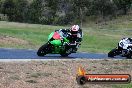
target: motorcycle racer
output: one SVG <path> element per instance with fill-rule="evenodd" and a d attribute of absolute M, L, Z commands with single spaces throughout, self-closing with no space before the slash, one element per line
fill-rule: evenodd
<path fill-rule="evenodd" d="M 75 41 L 80 42 L 82 41 L 83 33 L 81 28 L 77 25 L 73 25 L 70 29 L 71 36 L 69 37 L 71 37 L 71 41 Z"/>
<path fill-rule="evenodd" d="M 83 37 L 83 33 L 81 28 L 77 25 L 73 25 L 71 28 L 67 29 L 62 29 L 56 30 L 57 32 L 58 30 L 59 34 L 60 32 L 63 37 L 67 37 L 70 41 L 71 43 L 76 42 L 81 42 Z"/>
<path fill-rule="evenodd" d="M 113 57 L 119 55 L 123 57 L 132 58 L 132 38 L 124 38 L 120 40 L 118 44 L 118 47 L 117 47 L 113 49 L 108 53 L 108 57 Z"/>
<path fill-rule="evenodd" d="M 70 44 L 76 45 L 76 43 L 79 43 L 80 46 L 81 43 L 80 42 L 82 41 L 83 35 L 82 29 L 77 25 L 73 25 L 71 28 L 67 29 L 62 29 L 56 30 L 62 37 L 63 39 L 64 37 L 68 39 Z M 74 53 L 75 52 L 76 52 L 79 46 L 75 46 L 77 47 L 72 47 Z M 68 50 L 69 45 L 67 43 L 66 46 Z"/>
<path fill-rule="evenodd" d="M 132 46 L 132 38 L 123 38 L 123 40 L 122 38 L 118 44 L 118 49 L 128 49 L 129 46 Z"/>

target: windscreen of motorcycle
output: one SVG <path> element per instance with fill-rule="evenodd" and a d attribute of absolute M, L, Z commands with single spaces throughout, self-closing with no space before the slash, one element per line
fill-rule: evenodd
<path fill-rule="evenodd" d="M 61 36 L 58 32 L 54 32 L 53 38 L 57 40 L 61 40 Z"/>

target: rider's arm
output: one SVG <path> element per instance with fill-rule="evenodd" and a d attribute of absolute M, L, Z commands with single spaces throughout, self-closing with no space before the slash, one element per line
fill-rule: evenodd
<path fill-rule="evenodd" d="M 82 29 L 80 29 L 77 36 L 78 36 L 78 42 L 81 42 L 82 40 L 83 34 Z"/>

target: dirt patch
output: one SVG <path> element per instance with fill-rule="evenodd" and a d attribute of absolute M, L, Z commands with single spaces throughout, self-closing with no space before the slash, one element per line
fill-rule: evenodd
<path fill-rule="evenodd" d="M 118 74 L 125 73 L 132 75 L 132 61 L 130 60 L 88 60 L 84 59 L 86 60 L 66 60 L 48 61 L 39 61 L 21 62 L 0 62 L 0 79 L 1 77 L 0 84 L 0 88 L 113 88 L 113 85 L 109 84 L 110 85 L 104 84 L 87 84 L 83 86 L 78 85 L 76 81 L 76 75 L 78 67 L 81 65 L 84 67 L 88 74 L 89 73 L 95 74 L 100 73 L 98 74 L 104 73 L 102 74 L 106 73 L 109 74 L 114 73 Z M 116 88 L 118 88 L 117 86 Z"/>
<path fill-rule="evenodd" d="M 17 38 L 10 36 L 0 36 L 0 43 L 3 44 L 13 44 L 24 45 L 29 44 L 28 41 L 18 38 Z"/>

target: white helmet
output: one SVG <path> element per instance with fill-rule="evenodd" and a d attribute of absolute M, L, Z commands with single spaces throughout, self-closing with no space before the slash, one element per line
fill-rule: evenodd
<path fill-rule="evenodd" d="M 77 25 L 73 25 L 70 30 L 71 34 L 74 38 L 77 37 L 78 33 L 79 33 L 80 27 Z"/>
<path fill-rule="evenodd" d="M 78 25 L 74 25 L 71 27 L 71 31 L 78 32 L 80 28 Z"/>

